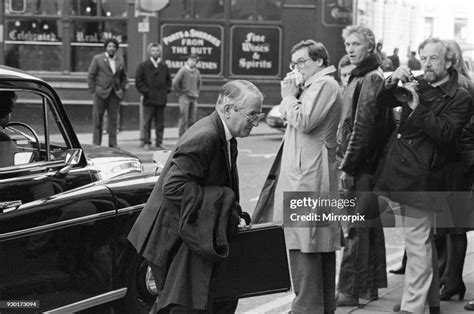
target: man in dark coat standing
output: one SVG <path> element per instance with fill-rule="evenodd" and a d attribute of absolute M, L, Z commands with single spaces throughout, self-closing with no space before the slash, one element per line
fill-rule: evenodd
<path fill-rule="evenodd" d="M 157 43 L 150 43 L 147 48 L 150 58 L 140 63 L 136 71 L 135 80 L 136 87 L 143 97 L 141 105 L 140 122 L 141 132 L 140 137 L 141 145 L 147 150 L 151 150 L 151 126 L 153 120 L 155 124 L 156 144 L 156 149 L 164 149 L 162 145 L 164 129 L 164 119 L 165 107 L 167 103 L 167 95 L 171 90 L 171 77 L 167 66 L 161 58 L 161 46 Z"/>
<path fill-rule="evenodd" d="M 116 54 L 119 47 L 118 41 L 113 38 L 109 38 L 104 43 L 105 53 L 101 53 L 94 56 L 89 67 L 87 80 L 90 92 L 94 94 L 93 117 L 93 144 L 101 146 L 102 138 L 103 115 L 107 109 L 109 122 L 108 124 L 109 142 L 109 147 L 117 147 L 117 118 L 120 101 L 123 97 L 124 92 L 127 86 L 128 79 L 124 61 L 121 57 Z"/>
<path fill-rule="evenodd" d="M 222 302 L 218 303 L 213 301 L 213 289 L 214 275 L 218 262 L 195 248 L 196 241 L 201 242 L 201 238 L 189 241 L 189 232 L 185 235 L 186 221 L 193 220 L 189 212 L 194 212 L 200 228 L 210 243 L 200 243 L 205 246 L 222 243 L 220 239 L 206 233 L 209 218 L 228 211 L 229 215 L 224 222 L 226 226 L 217 226 L 226 229 L 228 234 L 235 232 L 240 220 L 239 216 L 243 216 L 239 203 L 238 175 L 236 165 L 237 150 L 235 137 L 247 137 L 263 116 L 261 109 L 263 97 L 260 91 L 250 82 L 243 80 L 229 81 L 221 88 L 215 111 L 210 115 L 200 120 L 184 133 L 171 154 L 147 203 L 131 230 L 128 239 L 140 254 L 148 261 L 153 273 L 159 294 L 153 310 L 168 313 L 234 313 L 238 301 Z"/>
<path fill-rule="evenodd" d="M 436 227 L 435 222 L 436 211 L 446 210 L 447 204 L 446 195 L 438 192 L 449 190 L 445 167 L 453 146 L 470 116 L 471 98 L 467 90 L 459 85 L 457 74 L 452 68 L 454 57 L 453 52 L 440 39 L 430 38 L 420 44 L 419 51 L 424 74 L 417 78 L 418 84 L 410 83 L 404 85 L 410 92 L 411 97 L 405 102 L 401 102 L 394 96 L 398 81 L 406 83 L 414 80 L 408 67 L 399 67 L 385 82 L 384 88 L 379 95 L 379 105 L 402 106 L 402 112 L 399 126 L 392 135 L 384 153 L 384 157 L 378 167 L 376 178 L 376 190 L 385 191 L 392 200 L 400 203 L 407 258 L 405 282 L 400 307 L 396 305 L 396 310 L 401 309 L 403 313 L 424 313 L 425 302 L 430 306 L 430 313 L 439 313 L 439 278 L 436 252 L 434 248 L 432 227 Z"/>

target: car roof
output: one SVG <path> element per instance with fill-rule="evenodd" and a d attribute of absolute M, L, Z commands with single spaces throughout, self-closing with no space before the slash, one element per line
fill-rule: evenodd
<path fill-rule="evenodd" d="M 9 80 L 14 79 L 25 80 L 29 80 L 44 83 L 44 81 L 43 80 L 28 73 L 24 71 L 14 68 L 6 66 L 0 65 L 0 80 L 6 79 Z"/>

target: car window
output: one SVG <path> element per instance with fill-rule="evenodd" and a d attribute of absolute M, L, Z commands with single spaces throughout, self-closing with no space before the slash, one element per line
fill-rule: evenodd
<path fill-rule="evenodd" d="M 66 142 L 60 128 L 56 113 L 51 105 L 49 98 L 45 95 L 30 91 L 17 91 L 0 91 L 0 100 L 2 108 L 0 108 L 0 171 L 4 168 L 8 168 L 22 165 L 48 162 L 58 160 L 63 160 L 67 150 Z M 10 93 L 14 93 L 13 99 Z M 10 109 L 4 108 L 10 105 Z"/>

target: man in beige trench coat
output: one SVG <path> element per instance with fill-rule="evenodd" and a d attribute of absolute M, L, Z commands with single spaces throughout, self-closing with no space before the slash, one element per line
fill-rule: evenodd
<path fill-rule="evenodd" d="M 292 191 L 320 193 L 321 197 L 338 199 L 338 184 L 336 166 L 336 135 L 341 109 L 340 87 L 331 74 L 337 71 L 334 66 L 329 66 L 329 56 L 323 44 L 310 40 L 305 40 L 292 47 L 290 68 L 294 71 L 281 82 L 282 101 L 279 107 L 283 117 L 288 123 L 285 135 L 280 174 L 275 192 L 274 221 L 283 221 L 283 193 Z M 335 298 L 335 251 L 341 248 L 341 230 L 338 221 L 321 225 L 313 225 L 305 227 L 285 228 L 285 234 L 290 260 L 293 285 L 296 296 L 292 304 L 292 313 L 334 313 L 336 307 Z"/>

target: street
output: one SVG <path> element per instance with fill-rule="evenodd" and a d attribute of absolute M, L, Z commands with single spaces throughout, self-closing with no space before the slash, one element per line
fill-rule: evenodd
<path fill-rule="evenodd" d="M 238 139 L 239 150 L 238 161 L 241 203 L 242 209 L 252 214 L 258 199 L 260 192 L 277 151 L 283 137 L 283 133 L 279 134 L 261 135 L 247 137 Z M 294 294 L 291 292 L 285 293 L 273 294 L 257 297 L 241 299 L 236 313 L 280 313 L 289 311 Z M 385 228 L 386 255 L 387 257 L 387 270 L 397 267 L 401 260 L 404 248 L 402 230 L 397 228 Z M 350 306 L 347 308 L 338 308 L 337 313 L 346 313 L 353 310 Z M 154 168 L 151 162 L 144 163 L 145 171 L 150 171 Z M 337 269 L 339 269 L 339 265 L 342 252 L 337 252 Z M 389 282 L 395 277 L 402 278 L 402 277 L 389 274 L 388 278 Z M 389 289 L 381 289 L 382 294 Z M 165 144 L 171 145 L 173 143 L 169 142 Z"/>

